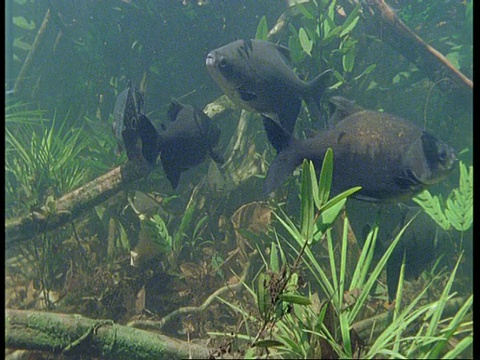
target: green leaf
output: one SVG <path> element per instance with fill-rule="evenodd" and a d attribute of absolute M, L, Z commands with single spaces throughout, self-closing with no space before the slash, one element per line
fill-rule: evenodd
<path fill-rule="evenodd" d="M 293 63 L 297 64 L 301 62 L 306 56 L 305 52 L 303 50 L 297 35 L 294 35 L 290 36 L 288 41 L 288 45 L 290 52 L 290 56 L 292 60 Z"/>
<path fill-rule="evenodd" d="M 310 56 L 311 56 L 311 52 L 313 48 L 313 41 L 310 39 L 309 38 L 304 28 L 302 26 L 299 31 L 299 37 L 300 43 L 304 52 Z"/>
<path fill-rule="evenodd" d="M 34 30 L 35 28 L 35 23 L 33 20 L 29 21 L 27 20 L 22 16 L 15 16 L 12 18 L 13 24 L 22 29 L 27 30 Z"/>
<path fill-rule="evenodd" d="M 313 182 L 311 178 L 315 176 L 315 171 L 313 165 L 311 161 L 304 159 L 302 166 L 302 175 L 301 198 L 301 230 L 302 236 L 306 239 L 310 239 L 313 233 L 314 201 L 313 191 L 312 186 Z"/>
<path fill-rule="evenodd" d="M 356 6 L 348 16 L 342 26 L 343 28 L 342 33 L 341 31 L 340 37 L 343 37 L 351 32 L 354 28 L 358 22 L 360 17 L 358 15 L 361 5 L 359 2 Z"/>
<path fill-rule="evenodd" d="M 445 230 L 448 230 L 450 227 L 450 223 L 446 217 L 444 213 L 440 204 L 439 198 L 436 196 L 432 196 L 427 189 L 413 198 L 413 201 L 420 205 L 427 214 L 440 226 Z"/>
<path fill-rule="evenodd" d="M 327 209 L 322 211 L 318 219 L 317 223 L 318 231 L 323 233 L 329 228 L 330 228 L 340 213 L 346 201 L 346 197 L 337 202 L 333 205 Z"/>
<path fill-rule="evenodd" d="M 354 67 L 355 61 L 355 51 L 349 50 L 346 54 L 342 56 L 342 63 L 343 67 L 346 72 L 352 72 Z"/>
<path fill-rule="evenodd" d="M 299 3 L 297 5 L 296 3 L 296 8 L 300 11 L 305 18 L 311 20 L 315 20 L 315 15 L 308 11 L 306 7 L 303 4 Z"/>
<path fill-rule="evenodd" d="M 29 51 L 32 49 L 31 44 L 27 43 L 24 41 L 18 38 L 16 38 L 13 43 L 14 47 L 22 50 Z"/>
<path fill-rule="evenodd" d="M 318 188 L 319 193 L 318 198 L 318 202 L 316 202 L 317 209 L 320 209 L 328 200 L 330 193 L 333 175 L 333 150 L 330 148 L 328 148 L 325 154 L 320 175 L 319 183 Z"/>
<path fill-rule="evenodd" d="M 283 301 L 288 303 L 302 305 L 310 305 L 311 303 L 310 299 L 304 296 L 293 294 L 280 294 L 278 298 Z"/>
<path fill-rule="evenodd" d="M 271 339 L 269 340 L 260 340 L 256 342 L 251 346 L 256 347 L 262 347 L 266 348 L 267 347 L 284 346 L 285 345 L 281 342 L 276 340 L 271 340 Z"/>
<path fill-rule="evenodd" d="M 267 40 L 268 38 L 268 28 L 266 16 L 264 15 L 261 19 L 257 27 L 255 38 L 255 39 L 260 40 Z"/>
<path fill-rule="evenodd" d="M 269 296 L 267 288 L 270 278 L 267 274 L 262 273 L 258 275 L 257 286 L 257 293 L 256 291 L 257 299 L 257 303 L 259 311 L 263 319 L 267 321 L 267 314 L 269 310 Z"/>
<path fill-rule="evenodd" d="M 280 266 L 279 268 L 279 263 L 277 246 L 273 241 L 271 245 L 270 260 L 270 270 L 273 272 L 279 272 Z"/>

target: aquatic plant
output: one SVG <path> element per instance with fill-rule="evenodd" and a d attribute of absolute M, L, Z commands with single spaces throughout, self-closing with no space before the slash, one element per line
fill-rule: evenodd
<path fill-rule="evenodd" d="M 288 41 L 292 59 L 296 66 L 314 63 L 316 67 L 334 69 L 334 78 L 338 81 L 331 85 L 332 90 L 347 85 L 351 86 L 372 72 L 376 67 L 375 63 L 365 67 L 360 73 L 356 67 L 357 46 L 358 40 L 354 35 L 354 31 L 360 19 L 361 4 L 358 4 L 346 14 L 344 9 L 335 1 L 314 1 L 304 3 L 299 3 L 294 6 L 295 11 L 300 15 L 300 25 L 296 26 L 292 24 L 289 25 L 290 34 Z M 344 15 L 343 19 L 336 15 L 340 8 Z M 354 70 L 356 75 L 352 77 Z"/>
<path fill-rule="evenodd" d="M 277 239 L 271 243 L 269 259 L 262 255 L 264 267 L 254 281 L 255 286 L 243 284 L 258 306 L 258 315 L 254 315 L 238 304 L 225 300 L 221 300 L 243 318 L 245 333 L 234 334 L 238 341 L 243 340 L 252 345 L 245 351 L 245 357 L 270 356 L 305 358 L 371 358 L 390 356 L 394 358 L 415 357 L 461 356 L 466 351 L 470 351 L 473 339 L 472 323 L 469 319 L 472 305 L 472 296 L 462 299 L 460 306 L 452 308 L 453 296 L 452 287 L 460 260 L 450 274 L 439 299 L 425 301 L 426 291 L 441 277 L 436 274 L 424 288 L 404 305 L 402 301 L 404 295 L 403 264 L 394 305 L 387 313 L 373 316 L 371 308 L 376 306 L 371 294 L 390 256 L 413 219 L 403 227 L 375 266 L 373 260 L 378 231 L 378 225 L 372 228 L 354 266 L 353 274 L 348 274 L 353 249 L 348 233 L 348 216 L 343 217 L 341 238 L 337 244 L 332 229 L 333 222 L 337 218 L 348 195 L 357 189 L 352 190 L 328 201 L 331 174 L 328 170 L 330 161 L 327 154 L 318 184 L 313 166 L 305 161 L 302 168 L 301 205 L 300 226 L 295 225 L 286 214 L 277 215 L 279 222 L 287 231 L 288 236 L 284 239 Z M 311 245 L 325 241 L 328 255 L 326 261 L 320 262 Z M 308 293 L 300 288 L 299 268 L 308 269 Z M 292 266 L 286 253 L 285 245 L 292 249 L 295 255 Z M 210 333 L 218 336 L 222 333 Z M 236 345 L 241 349 L 241 342 Z"/>
<path fill-rule="evenodd" d="M 412 199 L 423 208 L 426 213 L 430 215 L 433 220 L 446 231 L 452 228 L 458 231 L 463 232 L 467 231 L 473 225 L 473 166 L 467 167 L 461 160 L 459 163 L 460 175 L 458 188 L 452 190 L 444 202 L 440 194 L 432 196 L 430 192 L 426 190 Z"/>
<path fill-rule="evenodd" d="M 30 109 L 23 112 L 16 111 L 18 104 L 6 107 L 6 156 L 5 160 L 6 180 L 7 214 L 16 213 L 18 209 L 29 210 L 30 206 L 38 206 L 45 203 L 48 196 L 57 197 L 66 193 L 81 185 L 85 180 L 87 170 L 79 160 L 89 146 L 90 138 L 84 134 L 82 128 L 66 128 L 68 121 L 65 119 L 58 121 L 55 116 L 49 121 L 42 118 L 43 111 L 32 112 Z"/>

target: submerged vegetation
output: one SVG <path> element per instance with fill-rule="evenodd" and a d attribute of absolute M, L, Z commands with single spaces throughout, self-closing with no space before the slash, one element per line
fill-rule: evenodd
<path fill-rule="evenodd" d="M 86 0 L 72 3 L 8 0 L 7 5 L 7 67 L 5 117 L 5 207 L 7 232 L 28 218 L 33 225 L 6 245 L 6 358 L 17 356 L 14 349 L 27 349 L 40 358 L 49 358 L 46 349 L 59 358 L 118 357 L 110 343 L 100 336 L 104 330 L 144 329 L 162 349 L 143 349 L 144 358 L 202 356 L 240 358 L 473 358 L 473 171 L 472 100 L 469 85 L 443 66 L 425 70 L 426 55 L 420 51 L 414 60 L 399 43 L 392 42 L 390 30 L 373 5 L 340 0 L 287 1 L 175 1 L 170 4 L 157 0 L 143 2 Z M 357 187 L 331 197 L 333 162 L 332 152 L 328 150 L 317 178 L 313 163 L 304 160 L 299 176 L 292 176 L 267 200 L 260 191 L 273 156 L 256 114 L 239 111 L 221 97 L 205 68 L 205 55 L 211 50 L 241 37 L 273 41 L 289 47 L 292 66 L 301 79 L 309 80 L 326 69 L 333 69 L 329 88 L 321 102 L 322 117 L 329 118 L 328 97 L 341 94 L 364 107 L 392 113 L 409 119 L 448 142 L 457 150 L 458 165 L 446 180 L 414 197 L 407 205 L 417 215 L 397 221 L 392 231 L 380 215 L 392 211 L 397 205 L 371 206 L 372 224 L 364 214 L 346 210 Z M 107 180 L 96 187 L 106 192 L 103 199 L 75 214 L 58 199 L 68 195 L 83 197 L 74 191 L 130 164 L 125 154 L 115 155 L 116 139 L 111 129 L 114 101 L 131 79 L 145 95 L 146 115 L 160 128 L 172 97 L 200 107 L 222 128 L 219 145 L 226 160 L 223 166 L 210 160 L 185 172 L 176 191 L 172 187 L 159 163 L 146 177 L 130 179 L 107 194 Z M 427 43 L 439 50 L 454 68 L 472 78 L 472 2 L 399 2 L 395 14 Z M 433 261 L 418 269 L 418 278 L 407 277 L 411 263 L 405 250 L 394 301 L 389 301 L 387 264 L 402 241 L 411 241 L 409 230 L 419 225 L 415 217 L 427 214 L 433 221 L 433 238 L 413 240 L 434 243 Z M 29 316 L 31 310 L 88 316 L 82 335 L 64 318 L 61 347 L 41 342 L 33 335 L 22 343 L 16 328 L 38 329 Z M 303 105 L 294 133 L 302 139 L 322 126 Z M 38 230 L 35 221 L 50 221 L 67 216 L 63 225 Z M 365 222 L 361 232 L 352 230 L 353 220 Z M 88 339 L 94 338 L 105 347 L 95 348 Z M 159 331 L 167 336 L 154 338 Z"/>

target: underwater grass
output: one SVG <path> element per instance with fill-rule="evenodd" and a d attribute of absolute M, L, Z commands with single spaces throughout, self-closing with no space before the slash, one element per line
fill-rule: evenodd
<path fill-rule="evenodd" d="M 461 259 L 459 258 L 438 300 L 426 302 L 426 293 L 439 276 L 434 276 L 424 288 L 403 306 L 405 258 L 402 265 L 394 308 L 390 310 L 389 320 L 376 336 L 372 327 L 371 338 L 362 344 L 352 332 L 357 322 L 366 316 L 365 310 L 370 299 L 370 295 L 388 260 L 413 218 L 402 228 L 374 267 L 373 256 L 379 228 L 376 224 L 370 230 L 349 283 L 347 283 L 348 217 L 344 216 L 339 261 L 336 257 L 332 227 L 350 192 L 328 201 L 329 191 L 319 189 L 330 184 L 324 176 L 318 184 L 312 163 L 304 162 L 302 169 L 300 226 L 296 226 L 282 210 L 275 214 L 279 223 L 286 230 L 287 238 L 281 240 L 274 228 L 275 240 L 271 242 L 269 259 L 258 249 L 264 265 L 253 281 L 258 284 L 256 288 L 243 284 L 255 301 L 259 311 L 256 318 L 240 304 L 233 304 L 226 300 L 220 300 L 242 316 L 243 323 L 248 332 L 238 336 L 253 345 L 246 350 L 245 357 L 289 357 L 300 358 L 336 356 L 342 358 L 376 358 L 380 357 L 401 358 L 448 358 L 457 357 L 472 347 L 473 338 L 471 324 L 468 320 L 473 302 L 473 296 L 469 297 L 453 317 L 442 320 L 446 304 L 456 295 L 451 290 Z M 326 295 L 319 308 L 314 306 L 313 299 L 319 295 L 310 290 L 307 296 L 299 293 L 296 273 L 298 265 L 304 267 L 312 277 L 309 288 L 318 288 Z M 321 241 L 326 241 L 328 261 L 320 265 L 310 246 Z M 354 303 L 348 307 L 344 299 L 345 288 L 348 292 L 359 291 Z M 288 278 L 288 286 L 274 288 L 272 280 L 283 275 Z M 283 246 L 293 251 L 296 257 L 293 265 L 289 265 Z M 461 340 L 453 346 L 448 345 L 451 340 L 460 336 Z M 272 288 L 282 292 L 272 294 Z M 259 329 L 255 336 L 252 329 Z M 326 209 L 324 214 L 318 209 Z M 283 298 L 282 294 L 292 294 Z M 328 163 L 325 170 L 328 176 Z M 210 333 L 217 336 L 221 333 Z"/>

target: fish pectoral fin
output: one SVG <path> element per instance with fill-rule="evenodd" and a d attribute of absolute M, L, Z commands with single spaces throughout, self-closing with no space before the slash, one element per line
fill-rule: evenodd
<path fill-rule="evenodd" d="M 414 171 L 410 169 L 405 169 L 407 170 L 404 170 L 402 175 L 395 178 L 395 180 L 396 184 L 400 186 L 401 188 L 406 189 L 418 188 L 424 185 L 424 184 L 420 179 L 415 173 Z"/>
<path fill-rule="evenodd" d="M 178 164 L 173 160 L 167 157 L 162 156 L 162 165 L 165 173 L 167 177 L 173 188 L 173 190 L 177 188 L 179 183 L 181 172 L 181 170 Z"/>
<path fill-rule="evenodd" d="M 273 120 L 269 117 L 262 115 L 263 119 L 264 127 L 267 137 L 269 141 L 278 153 L 288 146 L 289 143 L 292 136 L 292 134 L 287 131 L 279 122 Z"/>
<path fill-rule="evenodd" d="M 258 96 L 257 95 L 255 92 L 247 91 L 239 91 L 240 98 L 244 101 L 248 102 L 256 100 Z"/>

